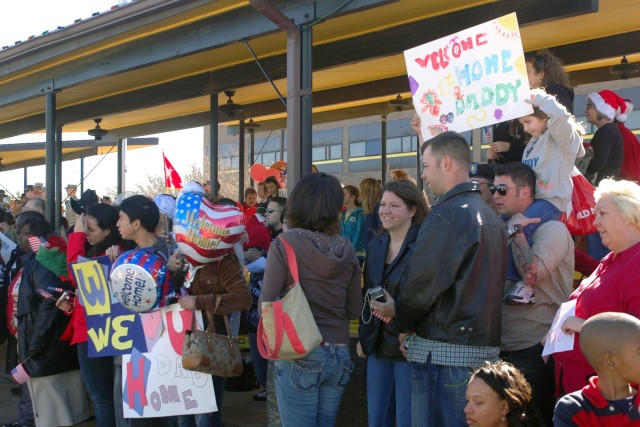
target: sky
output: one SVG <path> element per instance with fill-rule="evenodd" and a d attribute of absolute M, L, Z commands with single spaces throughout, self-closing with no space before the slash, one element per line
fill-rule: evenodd
<path fill-rule="evenodd" d="M 32 35 L 39 35 L 48 30 L 53 31 L 59 26 L 68 26 L 79 18 L 86 19 L 94 13 L 107 11 L 114 5 L 127 3 L 123 0 L 66 0 L 62 1 L 42 0 L 22 0 L 11 3 L 0 16 L 0 46 L 12 45 L 19 40 L 25 41 Z M 159 138 L 159 146 L 130 150 L 126 154 L 125 190 L 134 192 L 138 184 L 145 183 L 147 176 L 164 176 L 162 154 L 163 152 L 183 178 L 193 163 L 202 169 L 203 128 L 192 129 L 145 136 Z M 84 159 L 85 189 L 94 189 L 100 196 L 110 191 L 115 191 L 116 185 L 117 155 L 113 153 L 105 156 L 95 156 Z M 14 171 L 0 172 L 0 185 L 12 194 L 21 193 L 24 187 L 24 168 Z M 80 182 L 80 160 L 62 162 L 62 187 Z M 27 168 L 27 184 L 45 183 L 45 166 Z M 0 144 L 45 141 L 45 134 L 41 133 L 4 139 L 0 139 Z M 91 139 L 87 133 L 63 133 L 63 140 Z"/>

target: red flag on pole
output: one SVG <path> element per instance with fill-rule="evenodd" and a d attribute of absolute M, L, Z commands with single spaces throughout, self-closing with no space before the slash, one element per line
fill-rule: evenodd
<path fill-rule="evenodd" d="M 163 153 L 164 167 L 165 181 L 165 185 L 167 188 L 178 189 L 183 189 L 182 181 L 179 175 L 172 165 Z"/>

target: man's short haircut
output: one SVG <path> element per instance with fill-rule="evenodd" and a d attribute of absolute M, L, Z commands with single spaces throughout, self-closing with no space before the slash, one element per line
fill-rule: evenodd
<path fill-rule="evenodd" d="M 131 222 L 139 220 L 144 229 L 149 232 L 154 233 L 159 221 L 159 210 L 155 203 L 144 195 L 134 195 L 123 200 L 120 206 L 120 210 L 126 214 Z"/>
<path fill-rule="evenodd" d="M 257 192 L 255 188 L 251 187 L 247 187 L 244 191 L 244 197 L 246 198 L 250 195 L 256 194 L 257 196 Z"/>
<path fill-rule="evenodd" d="M 293 188 L 287 200 L 286 213 L 287 224 L 289 228 L 299 228 L 326 233 L 332 235 L 339 234 L 340 230 L 339 215 L 344 199 L 343 190 L 337 178 L 322 172 L 305 175 Z"/>
<path fill-rule="evenodd" d="M 600 358 L 604 352 L 609 352 L 614 355 L 618 355 L 621 348 L 624 344 L 628 342 L 631 336 L 640 334 L 640 320 L 630 314 L 618 312 L 604 312 L 593 316 L 586 320 L 581 330 L 580 339 L 580 347 L 585 357 L 592 367 L 597 370 Z"/>
<path fill-rule="evenodd" d="M 531 190 L 531 194 L 534 195 L 536 182 L 536 175 L 531 167 L 521 162 L 510 162 L 496 166 L 495 171 L 495 176 L 507 176 L 513 181 L 515 185 L 523 185 L 527 187 Z"/>
<path fill-rule="evenodd" d="M 276 185 L 278 189 L 280 189 L 282 188 L 279 182 L 275 177 L 271 176 L 269 176 L 264 180 L 265 185 L 268 183 L 273 183 Z"/>
<path fill-rule="evenodd" d="M 448 155 L 462 167 L 463 169 L 468 170 L 470 165 L 470 148 L 469 143 L 465 140 L 463 136 L 456 132 L 449 131 L 438 135 L 424 143 L 421 147 L 421 154 L 424 154 L 427 147 L 431 147 L 431 153 L 436 161 L 436 165 L 439 166 L 441 160 L 444 155 Z"/>

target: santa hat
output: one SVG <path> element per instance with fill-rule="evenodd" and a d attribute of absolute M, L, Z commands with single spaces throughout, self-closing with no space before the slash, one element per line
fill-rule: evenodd
<path fill-rule="evenodd" d="M 598 112 L 612 120 L 625 121 L 629 112 L 633 109 L 633 105 L 612 91 L 608 90 L 604 90 L 602 91 L 589 94 L 588 97 L 593 103 Z M 629 109 L 629 105 L 632 107 Z"/>

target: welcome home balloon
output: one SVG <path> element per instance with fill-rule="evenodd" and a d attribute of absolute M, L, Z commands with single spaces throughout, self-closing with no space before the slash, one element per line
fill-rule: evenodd
<path fill-rule="evenodd" d="M 213 204 L 199 193 L 183 193 L 177 200 L 173 227 L 179 249 L 190 263 L 195 266 L 203 265 L 220 259 L 233 249 L 235 243 L 240 240 L 245 229 L 244 220 L 244 215 L 236 206 L 218 205 Z"/>
<path fill-rule="evenodd" d="M 110 275 L 111 287 L 114 294 L 123 307 L 135 312 L 147 312 L 164 306 L 165 298 L 170 288 L 170 276 L 165 263 L 161 257 L 145 249 L 137 249 L 122 254 L 117 258 L 112 267 Z"/>

